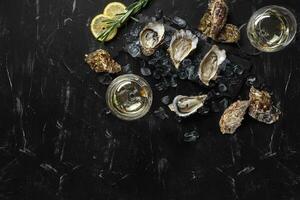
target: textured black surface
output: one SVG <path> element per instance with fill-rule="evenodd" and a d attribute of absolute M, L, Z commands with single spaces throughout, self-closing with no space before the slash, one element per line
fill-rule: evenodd
<path fill-rule="evenodd" d="M 107 199 L 115 200 L 128 199 L 174 199 L 231 200 L 235 199 L 248 200 L 258 199 L 269 200 L 300 200 L 300 137 L 299 133 L 300 99 L 300 53 L 299 34 L 291 45 L 279 53 L 261 54 L 250 58 L 249 62 L 253 65 L 253 73 L 272 90 L 283 112 L 282 120 L 273 125 L 264 125 L 247 117 L 234 136 L 225 136 L 220 134 L 218 123 L 221 113 L 210 113 L 204 116 L 196 115 L 178 123 L 173 114 L 167 111 L 169 120 L 162 120 L 154 115 L 153 111 L 165 106 L 160 99 L 168 94 L 172 98 L 177 94 L 196 94 L 200 91 L 193 83 L 181 82 L 176 89 L 171 88 L 161 94 L 154 89 L 154 103 L 151 111 L 145 118 L 132 122 L 123 122 L 111 115 L 106 108 L 104 95 L 107 87 L 101 84 L 99 78 L 83 61 L 84 54 L 99 48 L 99 43 L 92 37 L 88 26 L 92 17 L 100 12 L 108 1 L 98 0 L 0 0 L 0 199 L 64 199 L 68 200 Z M 201 16 L 206 8 L 207 2 L 203 0 L 153 0 L 152 4 L 143 14 L 153 15 L 156 9 L 161 8 L 167 16 L 179 16 L 187 20 L 192 27 L 196 27 Z M 294 11 L 298 20 L 300 16 L 300 3 L 295 0 L 230 0 L 231 13 L 229 20 L 238 25 L 244 24 L 255 10 L 265 5 L 274 4 L 283 5 Z M 117 59 L 122 46 L 123 36 L 127 30 L 125 26 L 119 33 L 118 38 L 106 46 Z M 139 66 L 126 54 L 122 60 L 117 60 L 123 65 L 131 63 L 133 72 L 140 74 Z M 195 141 L 188 144 L 184 138 L 185 132 L 193 132 Z M 153 87 L 155 82 L 152 77 L 146 77 Z"/>

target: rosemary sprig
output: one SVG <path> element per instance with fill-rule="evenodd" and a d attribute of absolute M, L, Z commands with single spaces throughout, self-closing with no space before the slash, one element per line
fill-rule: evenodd
<path fill-rule="evenodd" d="M 126 11 L 123 13 L 118 14 L 114 19 L 108 19 L 103 22 L 106 22 L 108 26 L 105 30 L 101 32 L 97 38 L 97 39 L 101 41 L 105 41 L 106 39 L 113 30 L 120 27 L 121 26 L 130 18 L 136 19 L 132 17 L 134 15 L 141 11 L 151 0 L 137 0 L 126 8 Z"/>

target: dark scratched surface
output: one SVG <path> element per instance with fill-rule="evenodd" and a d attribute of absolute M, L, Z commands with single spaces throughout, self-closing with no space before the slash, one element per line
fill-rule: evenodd
<path fill-rule="evenodd" d="M 280 121 L 272 125 L 265 125 L 247 117 L 235 135 L 225 136 L 220 134 L 218 123 L 221 113 L 212 113 L 205 116 L 196 115 L 179 123 L 174 119 L 174 114 L 167 112 L 169 120 L 160 120 L 152 112 L 162 105 L 160 98 L 167 94 L 171 97 L 181 93 L 195 94 L 198 87 L 187 87 L 183 82 L 175 89 L 169 89 L 162 94 L 154 90 L 154 103 L 150 113 L 142 119 L 132 122 L 124 122 L 107 113 L 105 101 L 105 93 L 107 86 L 101 84 L 97 76 L 83 61 L 84 54 L 98 48 L 99 44 L 92 36 L 88 26 L 93 16 L 99 13 L 109 1 L 97 0 L 0 0 L 0 200 L 30 200 L 41 199 L 78 200 L 99 199 L 122 200 L 190 199 L 213 200 L 251 200 L 255 199 L 270 200 L 300 200 L 300 133 L 299 129 L 300 109 L 300 52 L 299 33 L 289 47 L 277 53 L 266 54 L 250 57 L 254 73 L 270 87 L 279 102 L 283 115 Z M 207 5 L 207 0 L 153 0 L 151 6 L 142 13 L 151 16 L 157 8 L 161 8 L 167 16 L 179 16 L 187 20 L 192 27 L 196 27 Z M 282 5 L 292 10 L 299 20 L 300 14 L 300 3 L 295 0 L 231 0 L 229 21 L 242 26 L 256 9 L 269 4 Z M 121 48 L 122 38 L 128 27 L 124 27 L 113 42 L 106 44 L 109 51 L 116 57 Z M 187 143 L 183 141 L 183 134 L 192 130 L 197 130 L 200 136 L 195 142 Z M 132 61 L 129 59 L 118 60 L 123 66 Z M 133 71 L 139 75 L 139 67 L 133 63 Z M 153 87 L 152 78 L 147 78 Z M 133 1 L 124 1 L 127 5 Z"/>

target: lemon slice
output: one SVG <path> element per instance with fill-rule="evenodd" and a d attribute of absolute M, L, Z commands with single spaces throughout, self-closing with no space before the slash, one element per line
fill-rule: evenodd
<path fill-rule="evenodd" d="M 126 10 L 126 6 L 123 4 L 119 2 L 111 2 L 113 3 L 109 3 L 105 8 L 103 14 L 109 17 L 113 18 L 118 14 L 124 13 Z"/>
<path fill-rule="evenodd" d="M 104 31 L 108 28 L 108 24 L 104 20 L 110 19 L 110 18 L 102 14 L 95 16 L 92 21 L 90 25 L 90 28 L 92 33 L 95 38 L 98 38 L 99 34 L 103 31 Z M 108 41 L 114 38 L 117 33 L 117 29 L 114 29 L 108 36 L 105 41 Z"/>

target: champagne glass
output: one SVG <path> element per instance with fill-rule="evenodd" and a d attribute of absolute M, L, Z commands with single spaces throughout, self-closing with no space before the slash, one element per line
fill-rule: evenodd
<path fill-rule="evenodd" d="M 241 26 L 241 33 L 246 32 L 241 38 L 240 47 L 245 50 L 252 54 L 256 54 L 260 52 L 275 52 L 281 50 L 290 44 L 293 40 L 296 34 L 297 30 L 297 23 L 294 15 L 287 9 L 283 7 L 274 5 L 270 5 L 259 9 L 252 15 L 248 23 Z"/>

